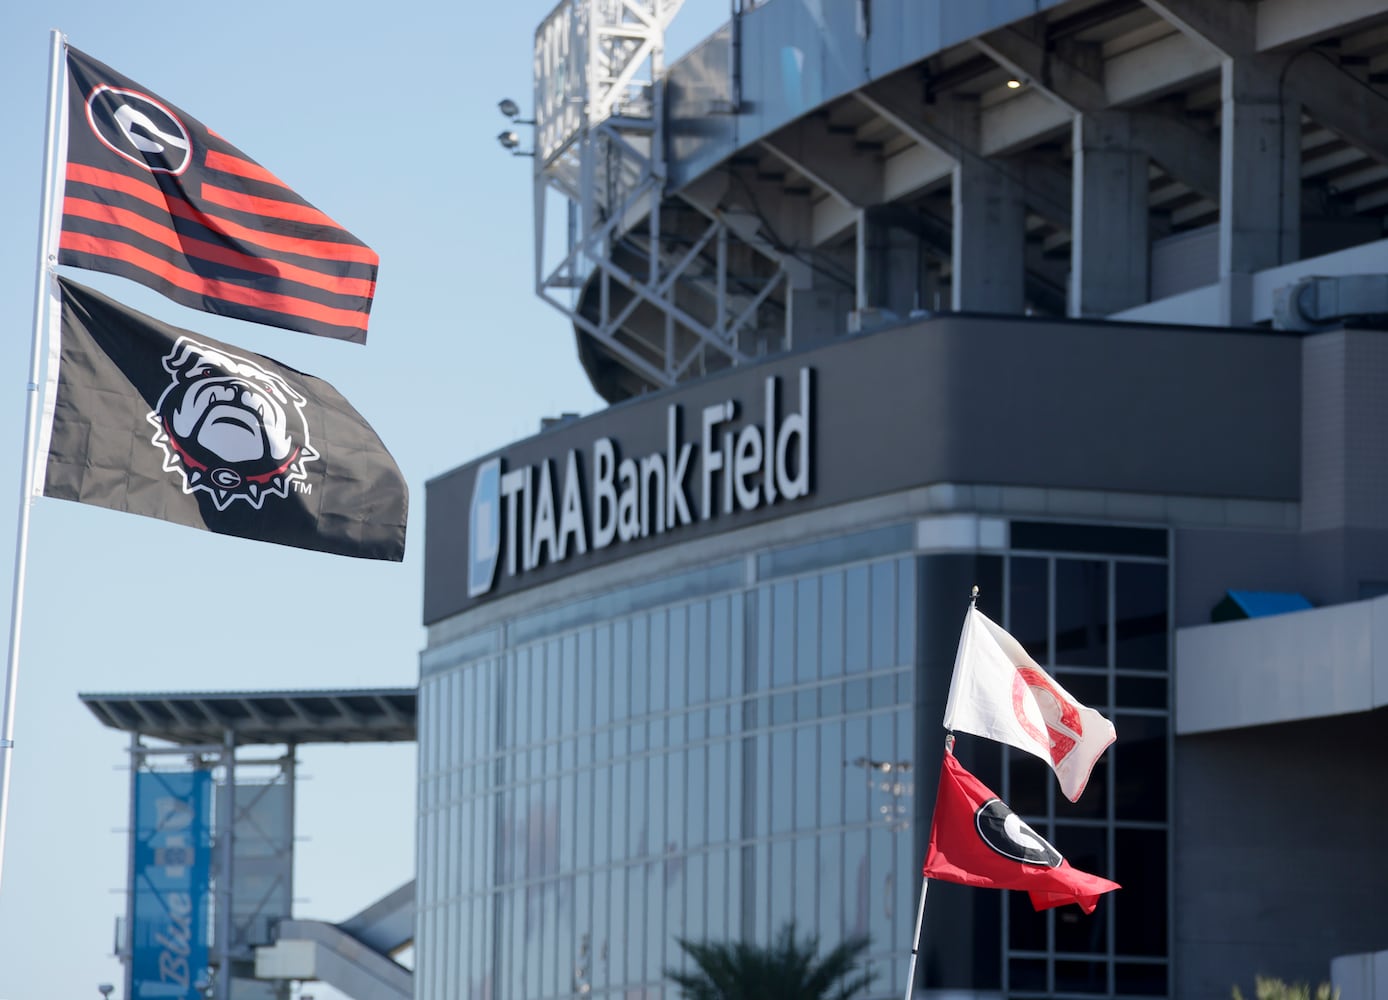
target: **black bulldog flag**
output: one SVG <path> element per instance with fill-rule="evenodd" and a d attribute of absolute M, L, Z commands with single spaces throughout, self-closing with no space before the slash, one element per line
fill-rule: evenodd
<path fill-rule="evenodd" d="M 277 177 L 181 109 L 87 55 L 68 46 L 66 60 L 68 76 L 67 128 L 59 263 L 116 274 L 143 283 L 185 306 L 244 320 L 364 344 L 379 264 L 376 253 L 293 191 Z"/>
<path fill-rule="evenodd" d="M 348 556 L 397 561 L 403 559 L 407 516 L 407 487 L 395 462 L 369 424 L 330 384 L 266 358 L 161 322 L 60 276 L 61 349 L 56 390 L 41 436 L 38 474 L 41 494 L 148 516 L 219 533 Z"/>

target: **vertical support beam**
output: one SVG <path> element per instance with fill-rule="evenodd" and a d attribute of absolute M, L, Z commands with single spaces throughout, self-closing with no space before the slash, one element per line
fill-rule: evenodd
<path fill-rule="evenodd" d="M 215 983 L 215 1000 L 231 1000 L 232 965 L 233 897 L 235 782 L 235 732 L 229 729 L 225 731 L 221 759 L 224 775 L 224 784 L 218 813 L 217 840 L 219 859 L 216 900 L 216 942 L 219 965 Z"/>
<path fill-rule="evenodd" d="M 1148 156 L 1132 144 L 1131 118 L 1126 112 L 1077 113 L 1073 126 L 1071 275 L 1068 314 L 1075 317 L 1104 316 L 1148 301 L 1149 234 L 1148 229 Z"/>
<path fill-rule="evenodd" d="M 1013 172 L 1000 170 L 974 157 L 964 157 L 953 170 L 953 268 L 952 309 L 1020 313 L 1024 310 L 1025 214 L 1022 184 Z"/>
<path fill-rule="evenodd" d="M 129 802 L 129 833 L 127 853 L 127 885 L 123 941 L 118 942 L 124 968 L 124 982 L 123 997 L 134 998 L 133 965 L 133 928 L 138 828 L 138 818 L 136 797 L 138 774 L 145 761 L 138 732 L 131 732 L 130 737 L 129 755 L 130 765 Z"/>
<path fill-rule="evenodd" d="M 855 290 L 854 309 L 860 312 L 870 306 L 868 283 L 869 279 L 868 256 L 869 233 L 868 214 L 866 209 L 860 208 L 855 211 Z"/>
<path fill-rule="evenodd" d="M 1233 325 L 1247 324 L 1251 319 L 1250 274 L 1299 258 L 1300 204 L 1300 105 L 1285 98 L 1281 58 L 1251 57 L 1223 59 L 1221 70 L 1221 136 L 1219 266 L 1222 291 L 1222 320 Z"/>

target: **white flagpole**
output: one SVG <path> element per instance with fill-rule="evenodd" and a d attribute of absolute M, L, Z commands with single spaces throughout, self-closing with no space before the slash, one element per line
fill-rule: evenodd
<path fill-rule="evenodd" d="M 929 881 L 929 877 L 923 877 L 917 918 L 916 922 L 905 994 L 905 1000 L 912 1000 L 915 984 L 915 976 L 917 964 L 919 943 L 923 922 L 923 918 Z"/>
<path fill-rule="evenodd" d="M 34 322 L 27 396 L 23 464 L 22 471 L 8 653 L 3 699 L 0 703 L 0 883 L 3 879 L 4 848 L 8 811 L 19 659 L 21 625 L 30 515 L 35 474 L 36 426 L 39 400 L 40 366 L 49 282 L 55 266 L 53 220 L 56 183 L 58 128 L 63 62 L 64 35 L 54 28 L 51 33 L 50 66 L 38 254 L 34 301 Z"/>

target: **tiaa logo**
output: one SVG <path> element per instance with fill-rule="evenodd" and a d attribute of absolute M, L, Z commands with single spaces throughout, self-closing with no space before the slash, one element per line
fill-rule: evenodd
<path fill-rule="evenodd" d="M 477 597 L 487 593 L 493 586 L 499 557 L 501 524 L 500 499 L 501 459 L 495 457 L 479 466 L 475 477 L 469 517 L 469 542 L 468 597 Z"/>

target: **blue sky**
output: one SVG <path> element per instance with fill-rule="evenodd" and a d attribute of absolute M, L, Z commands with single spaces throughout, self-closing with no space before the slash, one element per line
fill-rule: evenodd
<path fill-rule="evenodd" d="M 509 95 L 530 111 L 532 32 L 553 4 L 523 0 L 492 4 L 305 0 L 183 5 L 52 0 L 9 5 L 0 18 L 0 75 L 6 95 L 5 156 L 0 161 L 0 314 L 8 331 L 0 349 L 0 485 L 0 525 L 16 525 L 39 213 L 50 29 L 191 114 L 257 160 L 380 253 L 382 268 L 365 348 L 188 311 L 130 281 L 66 269 L 73 278 L 166 321 L 256 351 L 332 382 L 373 425 L 403 470 L 411 492 L 410 534 L 403 564 L 360 561 L 239 540 L 69 502 L 40 499 L 32 507 L 8 836 L 0 895 L 0 1000 L 95 997 L 98 982 L 122 982 L 112 951 L 114 918 L 123 911 L 127 812 L 126 736 L 102 727 L 78 701 L 78 693 L 400 686 L 415 684 L 424 631 L 420 623 L 425 481 L 534 430 L 543 416 L 601 407 L 578 365 L 570 325 L 532 293 L 531 160 L 504 154 L 494 139 L 505 123 L 495 104 Z M 413 876 L 414 746 L 306 748 L 300 751 L 296 916 L 340 920 Z M 683 51 L 728 18 L 724 0 L 688 0 L 669 37 L 672 54 Z M 8 610 L 13 563 L 6 558 L 0 593 Z M 318 1000 L 337 994 L 315 985 Z"/>

